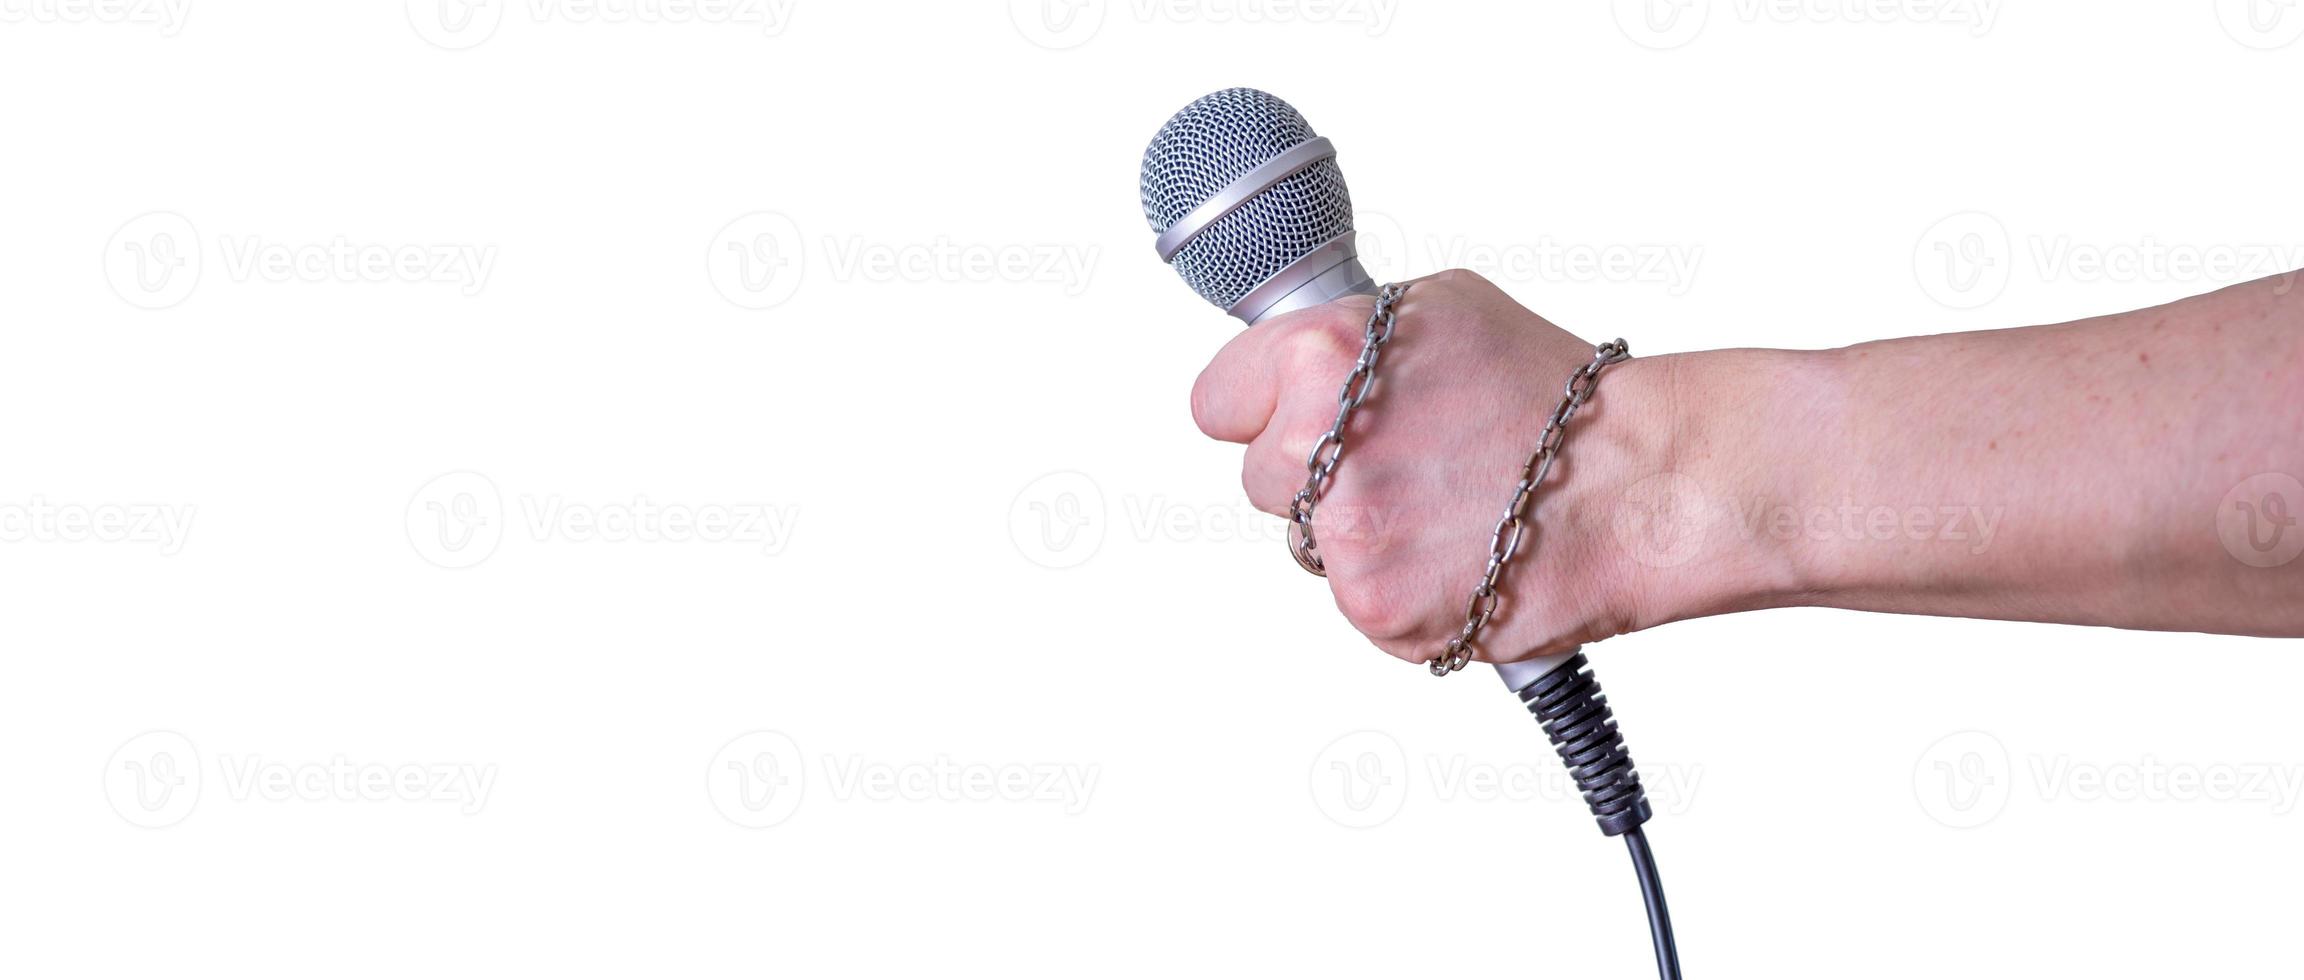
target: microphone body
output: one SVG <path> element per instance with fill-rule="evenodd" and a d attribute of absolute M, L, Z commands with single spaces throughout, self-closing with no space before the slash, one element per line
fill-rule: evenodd
<path fill-rule="evenodd" d="M 1140 175 L 1140 198 L 1160 256 L 1202 297 L 1247 324 L 1377 288 L 1358 260 L 1349 196 L 1330 141 L 1320 137 L 1287 102 L 1255 89 L 1233 88 L 1203 96 L 1174 115 L 1147 146 Z M 1604 834 L 1624 838 L 1639 876 L 1662 980 L 1679 980 L 1680 968 L 1662 889 L 1642 826 L 1652 815 L 1641 782 L 1609 706 L 1579 649 L 1497 666 L 1500 678 L 1540 724 Z"/>
<path fill-rule="evenodd" d="M 1233 88 L 1203 96 L 1174 115 L 1148 145 L 1140 175 L 1140 195 L 1158 256 L 1204 297 L 1247 325 L 1353 294 L 1375 294 L 1377 286 L 1359 261 L 1349 195 L 1331 141 L 1316 134 L 1298 111 L 1279 98 L 1252 88 Z M 1520 693 L 1578 655 L 1574 651 L 1497 666 L 1508 689 Z"/>

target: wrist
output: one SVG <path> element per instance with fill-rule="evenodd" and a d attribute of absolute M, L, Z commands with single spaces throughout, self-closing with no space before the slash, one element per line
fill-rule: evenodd
<path fill-rule="evenodd" d="M 1765 521 L 1769 502 L 1797 498 L 1817 470 L 1832 465 L 1825 453 L 1830 441 L 1819 408 L 1833 398 L 1833 361 L 1828 352 L 1737 349 L 1640 357 L 1617 366 L 1613 393 L 1627 420 L 1645 434 L 1628 440 L 1625 469 L 1610 481 L 1612 498 L 1598 501 L 1598 546 L 1615 552 L 1612 564 L 1624 580 L 1629 630 L 1690 618 L 1810 602 L 1824 588 L 1804 536 L 1775 534 Z"/>

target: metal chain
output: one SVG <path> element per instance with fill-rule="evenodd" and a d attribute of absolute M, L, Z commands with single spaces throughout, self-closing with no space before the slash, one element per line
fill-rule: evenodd
<path fill-rule="evenodd" d="M 1498 585 L 1503 572 L 1517 550 L 1528 523 L 1526 510 L 1538 487 L 1544 482 L 1565 438 L 1567 425 L 1591 394 L 1602 369 L 1630 357 L 1627 343 L 1621 338 L 1597 345 L 1593 360 L 1576 371 L 1568 381 L 1563 397 L 1547 420 L 1534 453 L 1526 463 L 1502 517 L 1494 526 L 1484 575 L 1467 602 L 1464 625 L 1439 654 L 1425 663 L 1434 676 L 1445 676 L 1466 666 L 1477 655 L 1476 638 L 1497 609 L 1499 598 Z"/>
<path fill-rule="evenodd" d="M 1309 476 L 1290 503 L 1290 552 L 1305 570 L 1325 578 L 1324 563 L 1318 553 L 1312 522 L 1316 506 L 1344 451 L 1344 434 L 1356 410 L 1374 389 L 1379 356 L 1392 334 L 1397 317 L 1396 306 L 1409 287 L 1405 282 L 1383 285 L 1365 327 L 1363 349 L 1338 394 L 1338 409 L 1333 422 L 1308 453 L 1306 464 Z"/>

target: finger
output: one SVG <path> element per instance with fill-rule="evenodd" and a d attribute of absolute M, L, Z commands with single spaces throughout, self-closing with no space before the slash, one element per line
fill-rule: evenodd
<path fill-rule="evenodd" d="M 1278 397 L 1279 377 L 1275 341 L 1290 319 L 1283 316 L 1248 327 L 1225 345 L 1196 379 L 1191 394 L 1191 411 L 1196 424 L 1210 439 L 1247 444 L 1266 428 Z"/>
<path fill-rule="evenodd" d="M 1366 318 L 1367 297 L 1350 297 L 1330 304 L 1275 317 L 1249 327 L 1227 343 L 1196 380 L 1192 394 L 1192 415 L 1202 431 L 1214 439 L 1249 444 L 1270 425 L 1287 373 L 1296 362 L 1284 348 L 1306 337 L 1324 341 L 1336 332 L 1334 324 L 1354 322 Z"/>
<path fill-rule="evenodd" d="M 1308 457 L 1314 444 L 1332 421 L 1332 404 L 1323 400 L 1283 399 L 1273 418 L 1249 444 L 1243 460 L 1242 484 L 1250 503 L 1262 512 L 1284 517 L 1289 515 L 1291 501 L 1304 484 L 1308 474 Z"/>

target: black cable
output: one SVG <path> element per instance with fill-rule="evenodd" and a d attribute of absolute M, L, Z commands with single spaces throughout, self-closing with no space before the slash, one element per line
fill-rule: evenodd
<path fill-rule="evenodd" d="M 1580 652 L 1514 692 L 1540 723 L 1604 834 L 1625 837 L 1638 876 L 1662 980 L 1680 980 L 1681 971 L 1658 870 L 1642 827 L 1652 814 L 1642 784 L 1607 701 Z"/>
<path fill-rule="evenodd" d="M 1635 827 L 1622 835 L 1627 844 L 1638 877 L 1650 927 L 1659 973 L 1661 980 L 1680 980 L 1681 976 L 1675 941 L 1660 877 L 1643 828 Z"/>

